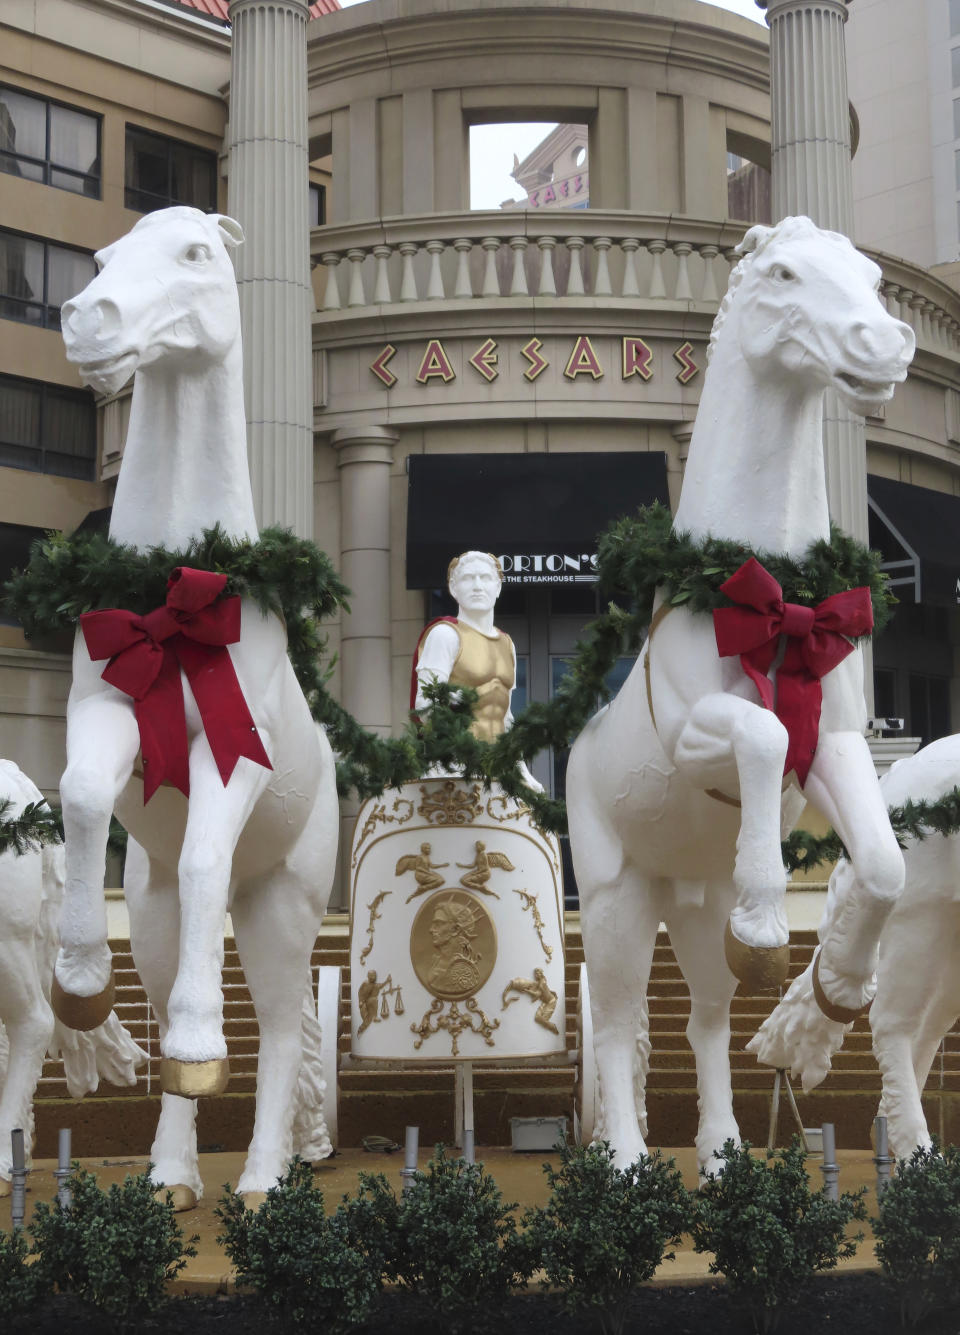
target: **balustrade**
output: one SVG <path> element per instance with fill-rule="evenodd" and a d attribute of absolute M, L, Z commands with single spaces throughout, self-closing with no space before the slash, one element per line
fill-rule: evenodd
<path fill-rule="evenodd" d="M 524 215 L 438 215 L 318 229 L 313 234 L 315 260 L 325 268 L 322 309 L 331 312 L 400 303 L 514 299 L 576 299 L 717 305 L 725 291 L 730 270 L 740 259 L 733 247 L 744 231 L 740 225 L 697 222 L 595 211 L 589 215 L 553 212 L 536 218 L 549 232 L 522 231 L 535 220 Z M 880 295 L 890 313 L 912 325 L 921 348 L 953 356 L 960 356 L 960 298 L 925 271 L 889 256 L 877 256 L 885 275 Z M 579 230 L 565 236 L 561 227 L 573 221 Z"/>

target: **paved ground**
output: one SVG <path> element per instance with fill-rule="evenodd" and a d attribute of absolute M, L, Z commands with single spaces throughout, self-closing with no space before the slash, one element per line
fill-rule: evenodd
<path fill-rule="evenodd" d="M 225 1184 L 235 1184 L 241 1174 L 244 1155 L 238 1152 L 201 1155 L 201 1170 L 206 1193 L 196 1209 L 179 1216 L 186 1235 L 199 1234 L 198 1252 L 176 1283 L 177 1291 L 200 1293 L 230 1292 L 233 1282 L 230 1264 L 215 1240 L 218 1224 L 212 1212 Z M 548 1192 L 541 1166 L 551 1155 L 540 1152 L 517 1154 L 506 1148 L 478 1150 L 479 1155 L 509 1201 L 516 1200 L 523 1206 L 545 1202 Z M 330 1210 L 334 1209 L 343 1195 L 355 1191 L 359 1170 L 381 1172 L 399 1191 L 401 1183 L 402 1152 L 387 1155 L 349 1148 L 323 1163 L 316 1176 Z M 876 1212 L 875 1169 L 870 1150 L 838 1152 L 841 1191 L 868 1186 L 867 1213 Z M 689 1284 L 707 1276 L 708 1257 L 693 1253 L 688 1244 L 658 1273 L 657 1282 Z M 83 1159 L 82 1165 L 94 1171 L 105 1185 L 142 1170 L 147 1160 L 141 1158 L 109 1160 Z M 52 1160 L 39 1160 L 28 1179 L 27 1216 L 35 1199 L 50 1199 L 57 1193 Z M 844 1271 L 876 1270 L 869 1226 L 865 1225 L 867 1236 L 855 1259 L 840 1264 Z M 664 1151 L 676 1158 L 688 1187 L 693 1188 L 698 1180 L 693 1150 Z M 0 1228 L 10 1228 L 10 1198 L 0 1199 Z M 808 1161 L 812 1181 L 820 1184 L 819 1160 L 814 1156 Z M 423 1165 L 429 1156 L 425 1151 L 420 1160 Z"/>

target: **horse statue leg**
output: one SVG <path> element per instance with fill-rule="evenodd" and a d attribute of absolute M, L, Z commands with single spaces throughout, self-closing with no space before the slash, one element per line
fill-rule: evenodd
<path fill-rule="evenodd" d="M 157 1019 L 161 1045 L 168 1030 L 168 1001 L 176 975 L 179 946 L 180 918 L 176 869 L 153 860 L 133 838 L 129 839 L 125 866 L 124 891 L 130 918 L 130 939 L 133 958 L 150 1005 Z M 164 1092 L 161 1096 L 160 1116 L 150 1153 L 151 1177 L 163 1198 L 170 1190 L 176 1211 L 193 1208 L 204 1193 L 197 1156 L 196 1101 Z"/>
<path fill-rule="evenodd" d="M 60 786 L 65 838 L 66 878 L 60 921 L 60 945 L 50 1002 L 58 1019 L 72 1029 L 91 1030 L 107 1020 L 112 1009 L 114 992 L 104 893 L 104 864 L 110 821 L 116 799 L 129 780 L 140 745 L 139 730 L 130 703 L 98 691 L 76 697 L 77 670 L 67 713 L 67 764 Z"/>
<path fill-rule="evenodd" d="M 310 960 L 334 877 L 338 838 L 338 811 L 333 757 L 324 739 L 321 777 L 311 814 L 292 851 L 276 870 L 238 886 L 230 907 L 238 948 L 260 1028 L 255 1124 L 245 1167 L 237 1188 L 252 1207 L 283 1173 L 293 1153 L 307 1150 L 318 1159 L 331 1151 L 322 1117 L 321 1086 L 324 1076 L 317 1068 L 320 1044 L 304 1034 L 304 1025 L 317 1026 Z M 327 1085 L 335 1097 L 336 1070 L 325 1074 Z M 305 1004 L 309 1004 L 310 1020 L 304 1015 Z"/>
<path fill-rule="evenodd" d="M 730 914 L 726 943 L 728 964 L 740 981 L 760 982 L 767 973 L 771 985 L 785 977 L 788 962 L 789 934 L 785 903 L 787 880 L 780 847 L 782 779 L 788 741 L 786 730 L 773 713 L 731 693 L 714 693 L 695 702 L 677 740 L 672 757 L 682 775 L 695 787 L 709 790 L 729 783 L 733 766 L 739 786 L 741 820 L 733 876 L 737 901 Z"/>
<path fill-rule="evenodd" d="M 224 933 L 234 853 L 239 836 L 271 778 L 272 771 L 241 757 L 226 787 L 222 781 L 205 734 L 196 735 L 190 749 L 190 794 L 186 827 L 178 865 L 180 923 L 178 969 L 168 1000 L 168 1029 L 161 1043 L 161 1083 L 166 1092 L 189 1098 L 222 1092 L 229 1074 L 223 1026 L 222 974 L 224 951 Z M 273 741 L 266 727 L 257 727 L 267 753 L 273 752 Z"/>
<path fill-rule="evenodd" d="M 706 884 L 699 904 L 676 903 L 667 909 L 666 924 L 678 964 L 689 988 L 691 1005 L 686 1034 L 695 1057 L 698 1094 L 699 1124 L 696 1142 L 698 1166 L 703 1172 L 720 1171 L 722 1165 L 715 1155 L 728 1138 L 739 1144 L 741 1134 L 734 1114 L 730 1065 L 730 1007 L 738 983 L 717 948 L 736 896 L 731 884 Z"/>
<path fill-rule="evenodd" d="M 806 796 L 835 827 L 850 855 L 849 866 L 839 868 L 832 879 L 832 893 L 819 932 L 821 944 L 810 966 L 794 981 L 786 995 L 747 1046 L 762 1063 L 789 1070 L 800 1076 L 805 1092 L 817 1086 L 828 1073 L 832 1056 L 841 1046 L 847 1027 L 869 1005 L 875 990 L 874 980 L 879 936 L 904 887 L 904 860 L 891 827 L 865 737 L 855 732 L 823 733 L 805 785 Z"/>

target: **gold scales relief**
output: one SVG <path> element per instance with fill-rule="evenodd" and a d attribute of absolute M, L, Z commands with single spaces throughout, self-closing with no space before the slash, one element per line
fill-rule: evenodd
<path fill-rule="evenodd" d="M 527 808 L 495 789 L 485 793 L 478 784 L 439 776 L 398 790 L 361 809 L 354 838 L 352 903 L 353 1055 L 381 1060 L 439 1060 L 531 1056 L 563 1050 L 564 970 L 562 904 L 557 846 L 532 826 Z"/>

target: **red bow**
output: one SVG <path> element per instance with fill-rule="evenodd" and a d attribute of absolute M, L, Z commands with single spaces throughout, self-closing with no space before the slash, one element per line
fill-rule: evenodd
<path fill-rule="evenodd" d="M 776 673 L 776 714 L 787 729 L 789 739 L 784 774 L 795 768 L 800 787 L 804 785 L 818 744 L 822 694 L 820 680 L 854 649 L 851 639 L 870 633 L 874 624 L 870 588 L 861 587 L 831 595 L 814 608 L 783 601 L 782 587 L 756 559 L 751 557 L 719 589 L 740 606 L 713 610 L 717 646 L 721 657 L 738 654 L 745 672 L 757 686 L 764 707 L 774 709 L 774 686 L 766 675 L 777 654 L 780 634 L 788 637 L 784 658 Z"/>
<path fill-rule="evenodd" d="M 189 795 L 189 766 L 186 721 L 180 670 L 184 671 L 196 701 L 210 747 L 225 786 L 241 755 L 272 769 L 245 700 L 226 645 L 240 641 L 242 600 L 237 596 L 220 599 L 227 575 L 180 567 L 171 572 L 165 605 L 143 616 L 118 608 L 82 614 L 80 622 L 91 661 L 110 659 L 101 678 L 134 699 L 143 759 L 145 804 L 164 780 Z"/>

